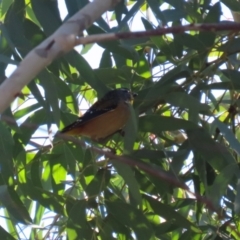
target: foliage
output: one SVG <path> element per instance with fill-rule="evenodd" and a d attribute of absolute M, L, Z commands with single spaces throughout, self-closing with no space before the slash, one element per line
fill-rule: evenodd
<path fill-rule="evenodd" d="M 177 239 L 239 239 L 239 203 L 240 199 L 239 176 L 240 133 L 238 124 L 239 94 L 239 42 L 238 33 L 228 32 L 190 32 L 130 40 L 122 40 L 98 43 L 104 50 L 101 57 L 99 67 L 95 69 L 75 50 L 59 58 L 43 71 L 27 86 L 21 92 L 12 105 L 3 115 L 0 124 L 0 198 L 2 209 L 0 233 L 1 239 Z M 191 192 L 181 188 L 176 183 L 144 171 L 138 166 L 132 167 L 97 153 L 91 148 L 77 145 L 69 141 L 57 142 L 54 138 L 52 148 L 42 146 L 50 144 L 48 139 L 53 137 L 55 127 L 61 128 L 75 120 L 78 113 L 78 105 L 84 100 L 90 105 L 110 88 L 127 87 L 139 94 L 134 103 L 133 119 L 126 127 L 124 137 L 117 134 L 102 144 L 83 139 L 87 144 L 110 149 L 118 155 L 124 155 L 157 170 L 163 171 L 169 176 L 190 186 Z M 209 0 L 194 1 L 174 0 L 123 1 L 105 17 L 105 15 L 87 30 L 88 34 L 103 33 L 136 30 L 130 27 L 133 19 L 141 16 L 141 23 L 147 31 L 161 26 L 179 26 L 191 23 L 221 23 L 224 15 L 223 8 L 238 11 L 240 6 L 237 0 L 223 0 L 214 4 Z M 62 21 L 56 1 L 30 0 L 2 0 L 0 13 L 3 22 L 0 27 L 0 79 L 4 80 L 6 69 L 9 64 L 18 64 L 30 50 L 51 34 L 61 25 Z M 89 1 L 65 0 L 68 13 L 67 18 L 84 6 Z M 84 46 L 83 52 L 91 52 L 91 46 Z M 24 229 L 27 224 L 38 225 L 33 228 Z"/>

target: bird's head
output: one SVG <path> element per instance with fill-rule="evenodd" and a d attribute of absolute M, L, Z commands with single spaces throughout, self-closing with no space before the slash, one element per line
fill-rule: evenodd
<path fill-rule="evenodd" d="M 126 88 L 121 88 L 113 90 L 118 97 L 120 101 L 121 100 L 122 102 L 122 100 L 128 103 L 131 103 L 132 104 L 134 99 L 137 95 L 137 94 Z"/>

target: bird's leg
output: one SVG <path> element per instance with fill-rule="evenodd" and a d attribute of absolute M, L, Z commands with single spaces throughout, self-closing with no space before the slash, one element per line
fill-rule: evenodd
<path fill-rule="evenodd" d="M 121 129 L 117 131 L 123 138 L 125 135 L 125 131 L 122 129 Z"/>

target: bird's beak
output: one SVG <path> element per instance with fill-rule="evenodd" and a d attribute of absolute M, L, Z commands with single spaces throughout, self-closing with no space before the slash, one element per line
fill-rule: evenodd
<path fill-rule="evenodd" d="M 138 96 L 138 94 L 133 92 L 132 94 L 134 98 Z"/>

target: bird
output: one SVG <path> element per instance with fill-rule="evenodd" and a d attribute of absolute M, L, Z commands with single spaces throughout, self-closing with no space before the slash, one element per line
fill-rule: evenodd
<path fill-rule="evenodd" d="M 86 112 L 83 116 L 79 117 L 76 121 L 62 129 L 59 133 L 72 136 L 84 136 L 96 141 L 100 141 L 103 140 L 117 132 L 122 130 L 122 129 L 126 124 L 131 114 L 130 106 L 133 104 L 133 101 L 137 94 L 126 88 L 119 88 L 110 91 L 106 93 L 103 97 L 93 104 Z"/>

